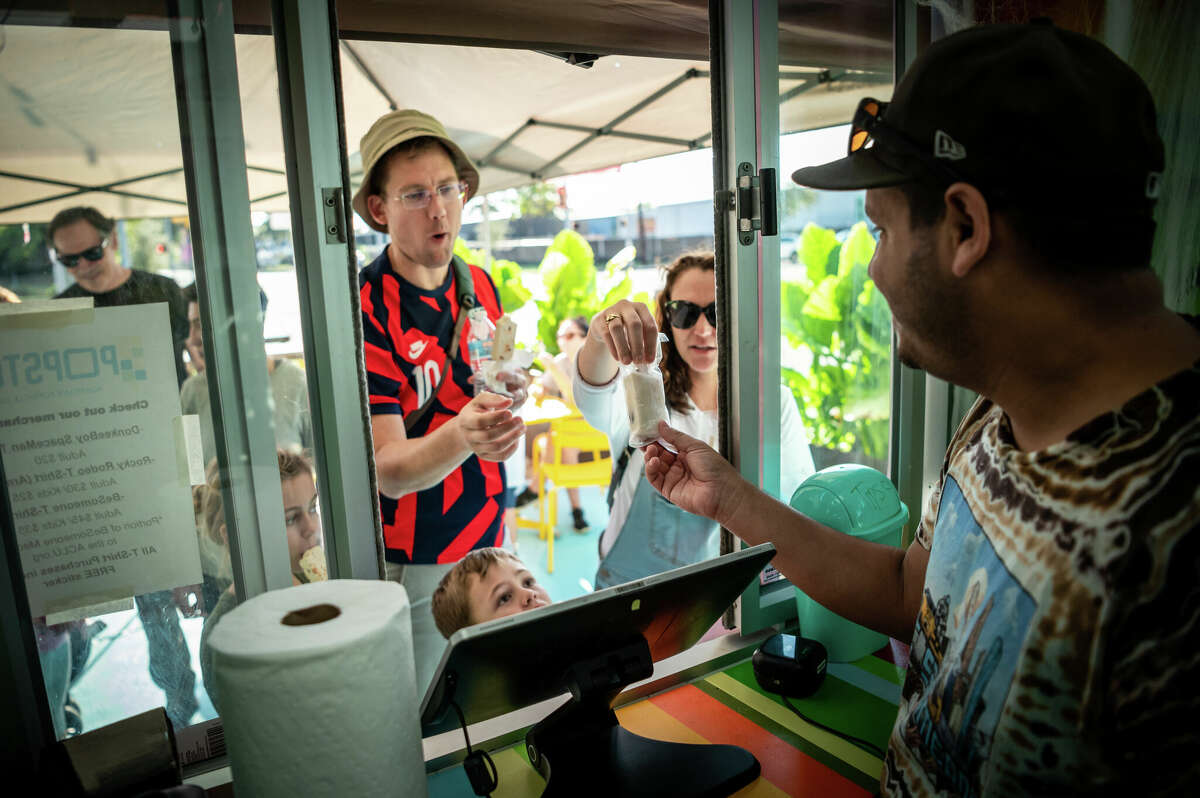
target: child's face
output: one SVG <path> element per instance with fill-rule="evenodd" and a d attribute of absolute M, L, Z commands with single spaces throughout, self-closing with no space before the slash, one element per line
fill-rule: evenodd
<path fill-rule="evenodd" d="M 317 506 L 317 494 L 313 479 L 308 474 L 301 474 L 281 482 L 286 532 L 292 571 L 297 572 L 301 570 L 299 561 L 304 552 L 322 542 L 321 524 Z"/>
<path fill-rule="evenodd" d="M 511 615 L 551 604 L 549 596 L 523 564 L 506 560 L 492 563 L 483 577 L 472 573 L 469 578 L 468 600 L 472 622 L 477 623 Z"/>

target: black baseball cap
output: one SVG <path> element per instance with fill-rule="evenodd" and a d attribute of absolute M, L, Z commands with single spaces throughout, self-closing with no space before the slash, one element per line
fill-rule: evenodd
<path fill-rule="evenodd" d="M 1053 204 L 1063 214 L 1102 207 L 1105 214 L 1148 214 L 1152 209 L 1164 164 L 1164 151 L 1151 94 L 1138 74 L 1104 45 L 1086 36 L 1040 21 L 1021 25 L 991 25 L 971 28 L 932 43 L 902 76 L 890 103 L 878 103 L 878 127 L 872 145 L 831 163 L 798 169 L 792 176 L 795 183 L 816 188 L 842 190 L 884 187 L 917 180 L 945 184 L 958 180 L 972 183 L 988 197 L 1018 194 L 1022 202 Z"/>

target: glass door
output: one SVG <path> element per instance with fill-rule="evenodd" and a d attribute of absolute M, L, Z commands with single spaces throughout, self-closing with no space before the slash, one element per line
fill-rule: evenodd
<path fill-rule="evenodd" d="M 744 477 L 784 502 L 813 470 L 844 462 L 864 463 L 892 476 L 887 454 L 894 439 L 890 315 L 865 272 L 875 241 L 864 214 L 862 192 L 817 192 L 794 185 L 790 176 L 797 168 L 838 158 L 845 153 L 849 121 L 861 96 L 890 99 L 892 80 L 892 9 L 830 8 L 815 16 L 796 3 L 762 0 L 754 3 L 711 3 L 714 50 L 714 106 L 723 118 L 713 122 L 723 133 L 716 154 L 718 292 L 723 324 L 721 339 L 730 377 L 722 392 L 722 446 Z M 770 567 L 739 602 L 738 619 L 744 634 L 788 619 L 796 613 L 793 588 Z"/>

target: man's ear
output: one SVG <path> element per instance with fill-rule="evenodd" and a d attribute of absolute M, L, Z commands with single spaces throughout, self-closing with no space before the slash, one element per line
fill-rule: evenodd
<path fill-rule="evenodd" d="M 375 195 L 369 195 L 366 199 L 368 212 L 373 220 L 377 223 L 385 227 L 387 226 L 387 219 L 385 209 L 385 203 L 382 197 Z"/>
<path fill-rule="evenodd" d="M 228 546 L 229 542 L 228 537 L 228 533 L 226 524 L 222 523 L 218 529 L 218 535 L 222 544 Z"/>
<path fill-rule="evenodd" d="M 990 223 L 990 212 L 986 200 L 978 189 L 970 184 L 959 182 L 948 187 L 944 195 L 947 212 L 944 220 L 953 250 L 951 269 L 955 277 L 964 277 L 987 253 L 992 241 L 992 233 Z"/>

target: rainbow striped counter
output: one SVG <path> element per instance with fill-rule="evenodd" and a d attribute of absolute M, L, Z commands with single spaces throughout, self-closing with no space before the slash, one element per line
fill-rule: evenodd
<path fill-rule="evenodd" d="M 748 660 L 702 678 L 616 709 L 622 726 L 642 736 L 680 742 L 734 744 L 753 752 L 763 768 L 759 779 L 735 794 L 740 798 L 781 798 L 785 796 L 870 796 L 877 790 L 882 764 L 878 757 L 798 718 L 775 696 L 759 689 Z M 816 721 L 885 748 L 895 718 L 907 661 L 907 647 L 893 641 L 887 647 L 853 664 L 830 664 L 826 679 L 813 698 L 792 701 L 798 709 Z M 539 795 L 545 783 L 529 763 L 522 744 L 491 752 L 500 776 L 495 798 L 513 798 Z M 474 796 L 460 765 L 429 775 L 429 798 Z"/>

